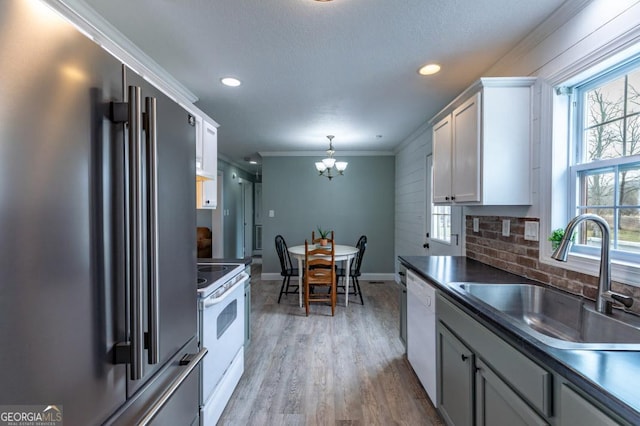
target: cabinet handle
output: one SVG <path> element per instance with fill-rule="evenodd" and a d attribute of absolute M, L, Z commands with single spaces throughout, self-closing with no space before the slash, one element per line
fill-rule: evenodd
<path fill-rule="evenodd" d="M 451 198 L 448 196 L 446 196 L 445 199 L 447 201 Z"/>
<path fill-rule="evenodd" d="M 462 361 L 465 362 L 466 362 L 466 361 L 469 357 L 463 354 L 461 356 Z"/>
<path fill-rule="evenodd" d="M 452 195 L 451 198 L 451 200 L 455 200 L 455 196 Z"/>

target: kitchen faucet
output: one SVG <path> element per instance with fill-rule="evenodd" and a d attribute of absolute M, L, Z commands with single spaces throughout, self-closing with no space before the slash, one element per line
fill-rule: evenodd
<path fill-rule="evenodd" d="M 583 214 L 577 216 L 570 221 L 566 228 L 562 239 L 558 247 L 554 252 L 551 257 L 556 260 L 566 262 L 571 244 L 571 240 L 575 230 L 580 223 L 587 220 L 591 220 L 599 226 L 601 233 L 601 243 L 600 264 L 598 290 L 596 305 L 596 311 L 611 315 L 613 302 L 617 302 L 622 304 L 627 308 L 631 306 L 633 302 L 633 298 L 620 294 L 611 291 L 611 266 L 609 253 L 610 239 L 610 229 L 608 223 L 600 216 L 593 214 Z"/>

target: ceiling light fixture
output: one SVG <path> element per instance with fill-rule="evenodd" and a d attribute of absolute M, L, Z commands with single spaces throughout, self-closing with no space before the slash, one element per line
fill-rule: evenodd
<path fill-rule="evenodd" d="M 439 64 L 431 63 L 433 64 L 429 64 L 425 65 L 418 70 L 419 75 L 431 75 L 436 73 L 439 72 L 441 68 Z"/>
<path fill-rule="evenodd" d="M 229 87 L 236 87 L 241 85 L 242 84 L 240 80 L 236 78 L 230 77 L 225 77 L 220 79 L 221 83 Z"/>
<path fill-rule="evenodd" d="M 341 161 L 337 161 L 333 156 L 335 152 L 333 148 L 332 141 L 335 136 L 333 135 L 328 135 L 327 137 L 330 143 L 329 148 L 326 152 L 328 157 L 321 161 L 315 162 L 315 166 L 320 176 L 326 176 L 330 181 L 334 177 L 338 175 L 344 175 L 344 170 L 348 167 L 348 162 Z M 337 172 L 337 175 L 333 175 L 331 172 L 334 167 Z"/>

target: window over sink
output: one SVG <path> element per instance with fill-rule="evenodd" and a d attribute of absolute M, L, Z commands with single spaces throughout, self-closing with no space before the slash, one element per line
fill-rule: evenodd
<path fill-rule="evenodd" d="M 551 133 L 552 143 L 546 153 L 543 143 L 541 156 L 549 159 L 548 171 L 550 175 L 547 231 L 565 226 L 571 218 L 584 213 L 593 213 L 605 218 L 611 230 L 612 279 L 640 287 L 640 263 L 637 258 L 640 253 L 640 45 L 634 45 L 597 60 L 584 60 L 589 66 L 575 64 L 575 73 L 566 72 L 564 81 L 555 81 L 548 91 L 553 93 L 549 105 L 553 104 Z M 599 230 L 586 222 L 576 233 L 568 267 L 573 270 L 598 275 L 598 270 L 601 238 Z M 561 266 L 549 259 L 551 252 L 550 244 L 541 243 L 541 262 Z"/>
<path fill-rule="evenodd" d="M 566 91 L 572 95 L 571 112 L 575 129 L 572 139 L 572 154 L 570 158 L 570 189 L 576 193 L 570 198 L 572 203 L 570 210 L 576 214 L 594 213 L 605 218 L 611 229 L 611 245 L 612 255 L 615 259 L 632 261 L 640 251 L 640 58 L 606 70 Z M 574 251 L 597 255 L 600 245 L 600 234 L 591 224 L 584 224 L 576 236 Z"/>

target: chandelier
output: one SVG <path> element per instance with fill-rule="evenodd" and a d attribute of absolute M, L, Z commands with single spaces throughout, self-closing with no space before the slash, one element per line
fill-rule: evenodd
<path fill-rule="evenodd" d="M 333 135 L 328 135 L 327 137 L 329 140 L 329 148 L 326 152 L 327 154 L 327 158 L 325 158 L 321 161 L 315 162 L 315 166 L 320 176 L 325 176 L 330 180 L 334 177 L 338 175 L 344 175 L 344 170 L 348 167 L 348 162 L 341 161 L 337 161 L 333 156 L 335 152 L 333 148 L 332 141 L 335 136 Z M 332 169 L 336 170 L 337 174 L 332 174 Z"/>

